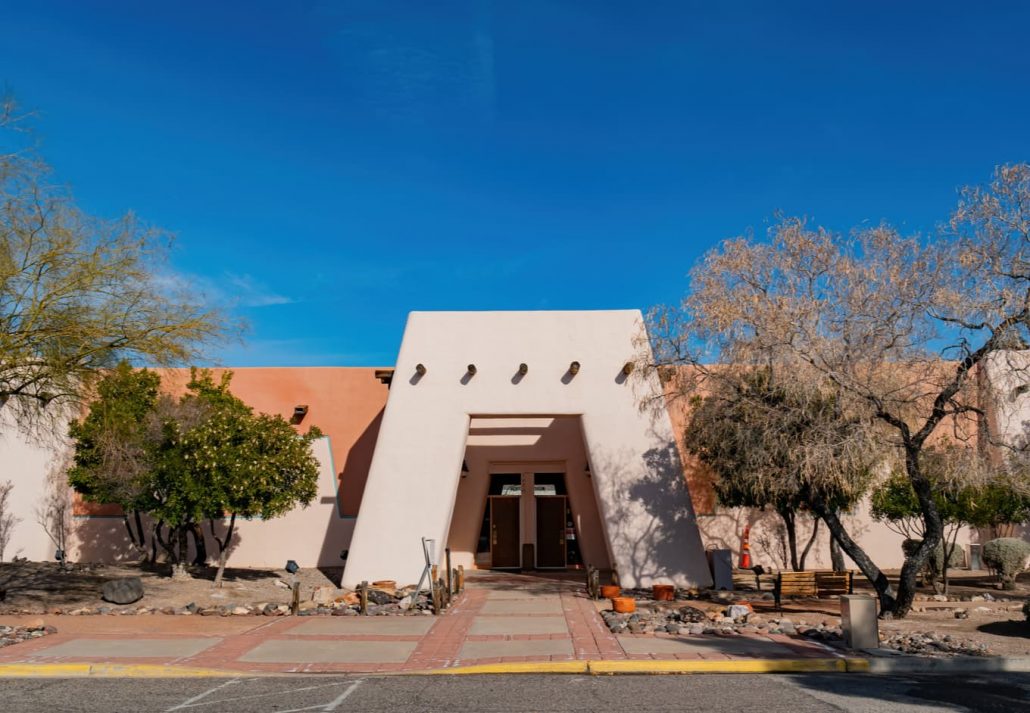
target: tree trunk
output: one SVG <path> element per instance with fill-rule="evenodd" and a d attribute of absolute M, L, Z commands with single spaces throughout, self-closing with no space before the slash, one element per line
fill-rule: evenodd
<path fill-rule="evenodd" d="M 811 550 L 817 538 L 820 520 L 812 517 L 813 527 L 811 535 L 799 558 L 800 571 L 805 571 L 807 557 Z"/>
<path fill-rule="evenodd" d="M 944 553 L 944 561 L 942 567 L 943 593 L 948 595 L 949 589 L 949 563 L 957 545 L 957 540 L 961 525 L 955 525 L 950 539 L 945 535 L 943 551 Z"/>
<path fill-rule="evenodd" d="M 189 528 L 194 540 L 195 546 L 195 550 L 194 565 L 202 567 L 207 563 L 207 559 L 206 542 L 203 535 L 202 528 L 196 523 L 192 523 Z"/>
<path fill-rule="evenodd" d="M 219 539 L 216 537 L 219 547 L 218 567 L 214 582 L 215 587 L 221 587 L 228 554 L 228 550 L 233 534 L 236 516 L 236 513 L 231 513 L 230 522 L 224 539 Z M 212 520 L 212 532 L 214 532 L 213 525 Z"/>
<path fill-rule="evenodd" d="M 163 532 L 164 525 L 163 521 L 158 521 L 154 528 L 154 540 L 160 545 L 167 555 L 169 562 L 174 564 L 176 560 L 176 552 L 174 547 L 175 541 L 175 531 L 169 528 L 169 537 L 167 541 L 164 539 Z"/>
<path fill-rule="evenodd" d="M 133 530 L 128 517 L 127 513 L 123 512 L 123 520 L 130 542 L 133 547 L 140 547 L 140 543 L 137 541 L 136 536 Z"/>
<path fill-rule="evenodd" d="M 796 513 L 792 509 L 786 508 L 777 509 L 784 523 L 787 537 L 789 562 L 790 566 L 793 571 L 799 571 L 796 524 Z"/>
<path fill-rule="evenodd" d="M 910 611 L 916 591 L 918 574 L 943 538 L 943 526 L 939 512 L 933 500 L 932 484 L 921 473 L 919 465 L 919 452 L 913 445 L 906 448 L 906 471 L 919 501 L 924 523 L 924 535 L 921 543 L 911 555 L 906 557 L 899 576 L 898 591 L 891 611 L 896 618 L 903 618 Z"/>
<path fill-rule="evenodd" d="M 824 506 L 822 502 L 812 501 L 812 510 L 823 519 L 830 531 L 841 547 L 851 558 L 871 583 L 877 593 L 880 604 L 881 613 L 888 612 L 893 612 L 895 605 L 895 595 L 892 587 L 888 579 L 867 554 L 849 535 L 835 512 Z"/>
<path fill-rule="evenodd" d="M 142 521 L 140 510 L 134 510 L 133 512 L 136 529 L 140 546 L 145 552 L 146 546 L 146 542 L 145 533 Z"/>
<path fill-rule="evenodd" d="M 846 572 L 846 567 L 844 557 L 839 544 L 831 531 L 829 534 L 829 546 L 831 562 L 831 567 L 834 572 Z"/>
<path fill-rule="evenodd" d="M 181 525 L 175 529 L 177 545 L 177 556 L 172 575 L 174 579 L 189 579 L 190 577 L 187 567 L 188 553 L 188 525 Z"/>

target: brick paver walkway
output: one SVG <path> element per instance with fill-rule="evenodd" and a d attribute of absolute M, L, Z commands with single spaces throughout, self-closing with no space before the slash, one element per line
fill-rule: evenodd
<path fill-rule="evenodd" d="M 57 627 L 58 634 L 0 649 L 0 663 L 85 663 L 152 664 L 211 668 L 243 672 L 404 672 L 493 663 L 583 660 L 726 660 L 756 658 L 825 658 L 839 655 L 815 643 L 782 636 L 611 635 L 580 582 L 513 574 L 475 573 L 468 577 L 466 591 L 439 617 L 193 617 L 153 615 L 131 616 L 46 617 L 48 623 Z M 0 623 L 15 623 L 19 617 L 0 617 Z"/>

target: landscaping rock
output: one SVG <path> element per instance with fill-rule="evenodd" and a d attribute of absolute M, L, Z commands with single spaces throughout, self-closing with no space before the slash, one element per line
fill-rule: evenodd
<path fill-rule="evenodd" d="M 112 580 L 104 583 L 102 587 L 102 599 L 111 603 L 123 605 L 133 603 L 140 600 L 144 595 L 142 580 L 138 577 L 129 577 L 125 578 Z"/>
<path fill-rule="evenodd" d="M 690 623 L 701 623 L 709 620 L 706 614 L 703 610 L 690 606 L 685 606 L 677 610 L 676 614 L 679 621 Z"/>
<path fill-rule="evenodd" d="M 380 605 L 388 604 L 394 602 L 394 597 L 388 592 L 378 589 L 369 589 L 368 596 L 369 601 L 375 604 Z"/>
<path fill-rule="evenodd" d="M 314 588 L 312 595 L 312 601 L 321 605 L 328 604 L 333 601 L 336 594 L 336 590 L 335 587 L 329 586 L 319 586 Z"/>
<path fill-rule="evenodd" d="M 735 604 L 727 607 L 726 616 L 731 619 L 736 620 L 741 619 L 745 619 L 750 615 L 751 611 L 750 607 L 742 605 Z"/>

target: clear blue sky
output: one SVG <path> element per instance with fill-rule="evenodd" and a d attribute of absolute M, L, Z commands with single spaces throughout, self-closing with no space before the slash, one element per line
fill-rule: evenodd
<path fill-rule="evenodd" d="M 414 309 L 561 309 L 645 307 L 682 296 L 689 267 L 710 245 L 751 228 L 762 233 L 775 211 L 804 214 L 831 228 L 887 220 L 912 230 L 931 228 L 954 204 L 956 186 L 987 179 L 995 163 L 1030 160 L 1030 5 L 1023 3 L 631 3 L 594 0 L 494 2 L 64 2 L 0 0 L 0 80 L 39 116 L 45 154 L 88 211 L 111 217 L 129 209 L 178 235 L 172 265 L 213 299 L 228 300 L 252 324 L 246 345 L 228 348 L 218 359 L 233 365 L 376 365 L 393 363 L 407 312 Z"/>

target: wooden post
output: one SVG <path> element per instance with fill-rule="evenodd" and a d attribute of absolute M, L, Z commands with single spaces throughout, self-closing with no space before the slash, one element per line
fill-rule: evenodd
<path fill-rule="evenodd" d="M 445 558 L 446 570 L 445 569 L 447 597 L 449 602 L 452 591 L 452 580 L 451 557 L 451 552 L 449 547 L 445 549 Z"/>
<path fill-rule="evenodd" d="M 465 584 L 464 581 L 464 570 L 463 565 L 459 565 L 457 578 L 458 584 L 457 583 L 459 593 L 464 591 Z"/>
<path fill-rule="evenodd" d="M 451 577 L 451 588 L 452 594 L 456 594 L 460 593 L 458 589 L 458 571 L 456 568 L 452 570 Z"/>
<path fill-rule="evenodd" d="M 367 581 L 362 581 L 359 586 L 360 615 L 367 615 L 368 609 L 368 596 L 369 586 Z"/>
<path fill-rule="evenodd" d="M 442 607 L 440 587 L 437 579 L 433 579 L 431 583 L 432 598 L 434 615 L 440 615 Z"/>
<path fill-rule="evenodd" d="M 295 616 L 299 614 L 300 592 L 300 582 L 294 578 L 292 585 L 291 614 Z"/>

